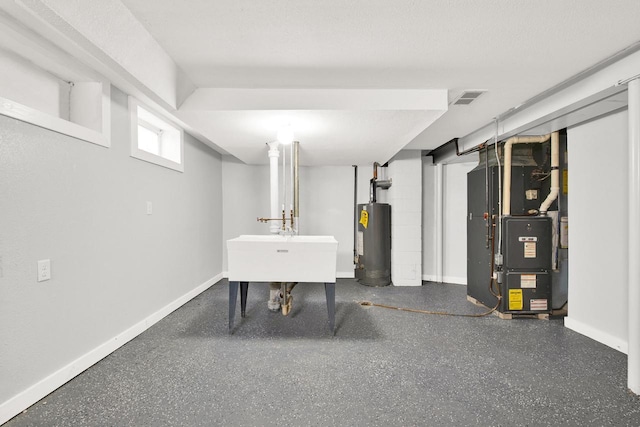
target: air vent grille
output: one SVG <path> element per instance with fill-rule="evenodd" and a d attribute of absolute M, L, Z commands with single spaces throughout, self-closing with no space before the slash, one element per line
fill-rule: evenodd
<path fill-rule="evenodd" d="M 465 91 L 457 98 L 451 103 L 454 105 L 468 105 L 475 100 L 481 95 L 487 91 L 476 90 L 472 90 L 474 91 Z"/>

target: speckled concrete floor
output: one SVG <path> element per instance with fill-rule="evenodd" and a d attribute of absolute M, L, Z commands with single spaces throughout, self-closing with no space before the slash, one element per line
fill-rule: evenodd
<path fill-rule="evenodd" d="M 626 356 L 563 327 L 562 320 L 501 320 L 494 316 L 483 318 L 459 318 L 425 315 L 361 306 L 354 301 L 363 299 L 408 307 L 474 313 L 483 311 L 467 302 L 465 286 L 428 284 L 418 288 L 367 288 L 349 280 L 339 280 L 337 287 L 336 337 L 329 334 L 323 285 L 302 283 L 294 290 L 295 302 L 290 318 L 266 311 L 267 285 L 257 284 L 250 286 L 246 318 L 241 320 L 238 310 L 234 335 L 227 335 L 227 283 L 222 281 L 8 423 L 6 427 L 33 426 L 86 426 L 245 425 L 250 426 L 301 425 L 347 425 L 351 426 L 390 425 L 449 425 L 516 426 L 521 425 L 640 426 L 640 399 L 626 390 Z"/>

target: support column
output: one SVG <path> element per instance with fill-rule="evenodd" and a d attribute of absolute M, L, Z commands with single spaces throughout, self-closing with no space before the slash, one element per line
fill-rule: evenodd
<path fill-rule="evenodd" d="M 435 240 L 436 274 L 436 282 L 441 283 L 443 282 L 443 265 L 444 261 L 443 254 L 443 231 L 444 223 L 443 219 L 444 205 L 444 196 L 443 192 L 444 180 L 444 171 L 442 162 L 441 163 L 436 164 L 436 177 L 435 224 L 436 229 L 435 232 L 436 239 Z"/>
<path fill-rule="evenodd" d="M 628 149 L 629 161 L 629 187 L 628 258 L 628 373 L 628 387 L 634 394 L 640 394 L 640 77 L 628 82 L 628 111 L 629 133 Z"/>

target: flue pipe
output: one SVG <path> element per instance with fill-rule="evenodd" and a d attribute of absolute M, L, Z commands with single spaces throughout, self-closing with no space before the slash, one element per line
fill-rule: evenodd
<path fill-rule="evenodd" d="M 551 182 L 550 193 L 540 206 L 539 211 L 540 215 L 545 215 L 552 203 L 557 199 L 560 190 L 559 185 L 559 144 L 559 132 L 553 132 L 551 135 Z"/>
<path fill-rule="evenodd" d="M 279 184 L 278 180 L 279 176 L 278 169 L 279 149 L 279 145 L 277 141 L 268 143 L 269 149 L 268 154 L 270 162 L 270 218 L 278 218 L 280 215 L 278 203 L 279 197 L 278 190 Z M 274 234 L 278 234 L 280 228 L 277 222 L 271 222 L 270 227 L 270 232 Z"/>
<path fill-rule="evenodd" d="M 294 189 L 293 200 L 293 213 L 294 219 L 293 230 L 295 234 L 299 234 L 299 141 L 294 141 L 293 144 L 294 151 L 293 152 L 293 163 L 294 167 L 293 172 Z"/>
<path fill-rule="evenodd" d="M 510 216 L 511 177 L 511 165 L 512 147 L 514 144 L 529 143 L 543 143 L 549 140 L 552 134 L 545 134 L 547 135 L 535 136 L 515 136 L 507 139 L 504 145 L 504 171 L 503 199 L 502 201 L 503 205 L 502 216 Z"/>
<path fill-rule="evenodd" d="M 373 165 L 373 176 L 371 180 L 370 181 L 370 203 L 376 203 L 377 201 L 377 187 L 378 167 L 380 166 L 378 162 L 374 162 Z"/>

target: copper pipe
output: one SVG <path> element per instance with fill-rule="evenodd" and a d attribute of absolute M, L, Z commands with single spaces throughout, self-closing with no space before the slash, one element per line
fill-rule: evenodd
<path fill-rule="evenodd" d="M 282 217 L 280 218 L 270 218 L 258 217 L 256 221 L 266 223 L 269 221 L 282 221 L 282 230 L 286 230 L 286 226 L 287 220 L 288 220 L 291 225 L 293 226 L 294 222 L 293 210 L 290 211 L 290 216 L 288 219 L 286 218 L 284 209 L 282 212 Z"/>

